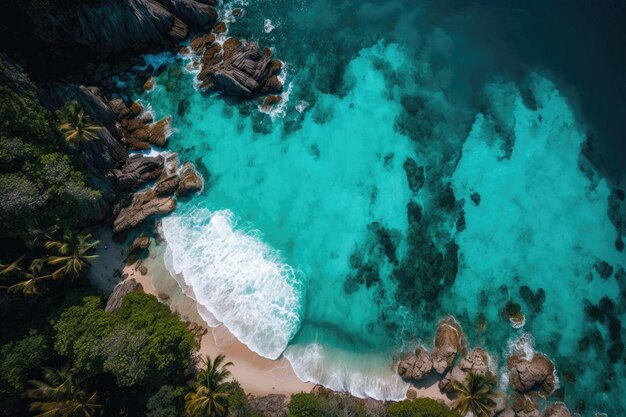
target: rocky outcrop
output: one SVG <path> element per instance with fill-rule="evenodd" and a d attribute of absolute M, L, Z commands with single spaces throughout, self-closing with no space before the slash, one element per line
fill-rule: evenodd
<path fill-rule="evenodd" d="M 433 365 L 429 352 L 423 347 L 419 346 L 416 351 L 407 353 L 403 360 L 399 363 L 397 372 L 402 378 L 412 380 L 419 380 L 423 378 L 432 371 Z"/>
<path fill-rule="evenodd" d="M 467 343 L 465 335 L 459 324 L 451 315 L 439 321 L 435 336 L 434 347 L 431 355 L 434 369 L 438 374 L 443 374 L 446 369 L 451 366 L 458 352 L 464 354 L 467 348 Z"/>
<path fill-rule="evenodd" d="M 155 185 L 154 190 L 158 196 L 163 196 L 172 195 L 178 189 L 180 182 L 180 177 L 176 174 L 172 174 L 162 179 Z"/>
<path fill-rule="evenodd" d="M 125 164 L 119 169 L 113 170 L 117 183 L 117 188 L 119 191 L 126 190 L 133 190 L 146 183 L 160 177 L 163 172 L 164 162 L 162 156 L 150 157 L 136 154 L 129 157 Z"/>
<path fill-rule="evenodd" d="M 113 312 L 117 311 L 121 307 L 124 297 L 128 294 L 135 291 L 143 291 L 142 285 L 132 278 L 123 281 L 117 284 L 109 296 L 105 309 L 105 311 L 109 312 Z"/>
<path fill-rule="evenodd" d="M 270 395 L 259 397 L 252 395 L 248 396 L 248 404 L 252 410 L 266 417 L 283 417 L 287 415 L 287 409 L 288 403 L 285 395 L 279 394 L 270 394 Z"/>
<path fill-rule="evenodd" d="M 203 181 L 201 176 L 197 172 L 194 167 L 191 163 L 185 163 L 181 168 L 179 174 L 180 180 L 176 194 L 179 197 L 184 197 L 201 190 L 203 185 Z"/>
<path fill-rule="evenodd" d="M 493 375 L 489 369 L 489 355 L 483 349 L 475 348 L 470 352 L 446 374 L 444 378 L 439 383 L 439 389 L 444 392 L 449 392 L 451 388 L 450 384 L 452 380 L 460 383 L 464 383 L 470 373 L 472 374 L 485 376 L 486 375 Z"/>
<path fill-rule="evenodd" d="M 528 396 L 522 395 L 517 395 L 513 397 L 513 402 L 511 408 L 514 412 L 515 417 L 541 417 L 541 414 L 537 408 L 536 404 Z"/>
<path fill-rule="evenodd" d="M 111 1 L 98 0 L 87 2 L 74 2 L 71 6 L 49 7 L 45 13 L 30 12 L 36 33 L 42 41 L 54 47 L 65 49 L 81 47 L 98 55 L 104 55 L 122 52 L 134 52 L 157 46 L 161 46 L 186 37 L 190 28 L 199 29 L 210 27 L 215 23 L 217 16 L 215 9 L 204 2 L 192 0 L 121 0 Z"/>
<path fill-rule="evenodd" d="M 129 252 L 125 262 L 128 264 L 132 264 L 137 261 L 137 260 L 149 247 L 151 243 L 149 236 L 137 236 L 132 243 L 129 249 Z"/>
<path fill-rule="evenodd" d="M 548 407 L 543 413 L 543 417 L 571 417 L 571 414 L 568 408 L 564 404 L 559 402 L 560 403 L 555 403 Z"/>
<path fill-rule="evenodd" d="M 202 55 L 201 62 L 201 70 L 197 77 L 200 82 L 201 88 L 208 90 L 217 90 L 226 95 L 247 98 L 253 97 L 260 94 L 277 93 L 281 91 L 283 86 L 277 76 L 283 66 L 280 61 L 272 59 L 272 51 L 266 48 L 261 50 L 257 44 L 251 41 L 247 41 L 234 37 L 227 39 L 222 46 L 216 42 L 214 35 L 204 36 L 193 39 L 191 44 L 195 52 Z"/>
<path fill-rule="evenodd" d="M 526 393 L 532 391 L 538 391 L 540 395 L 545 397 L 554 391 L 556 384 L 555 369 L 553 363 L 545 356 L 541 354 L 535 354 L 531 361 L 518 355 L 509 356 L 507 363 L 509 374 L 509 384 L 515 390 L 521 393 Z"/>
<path fill-rule="evenodd" d="M 113 233 L 119 233 L 135 227 L 151 216 L 156 215 L 162 215 L 172 212 L 176 207 L 176 201 L 171 197 L 158 197 L 155 191 L 151 189 L 146 191 L 138 193 L 133 196 L 132 200 L 128 206 L 122 208 L 113 223 Z"/>

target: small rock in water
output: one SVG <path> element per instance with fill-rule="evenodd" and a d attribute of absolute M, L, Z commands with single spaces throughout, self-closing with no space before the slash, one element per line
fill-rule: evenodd
<path fill-rule="evenodd" d="M 155 81 L 153 77 L 150 77 L 143 85 L 144 92 L 145 91 L 152 91 L 155 85 Z"/>
<path fill-rule="evenodd" d="M 240 8 L 234 8 L 232 11 L 232 16 L 236 17 L 241 15 L 242 11 L 242 9 Z"/>
<path fill-rule="evenodd" d="M 212 30 L 212 32 L 218 34 L 225 33 L 227 29 L 226 24 L 223 22 L 219 22 L 217 23 L 216 23 Z"/>
<path fill-rule="evenodd" d="M 281 96 L 274 95 L 270 95 L 265 98 L 264 102 L 263 107 L 264 110 L 268 110 L 275 104 L 276 104 L 280 103 L 282 99 Z"/>

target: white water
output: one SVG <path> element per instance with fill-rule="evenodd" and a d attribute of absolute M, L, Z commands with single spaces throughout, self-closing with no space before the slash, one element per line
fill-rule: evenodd
<path fill-rule="evenodd" d="M 192 213 L 171 215 L 163 220 L 163 231 L 168 244 L 170 274 L 182 274 L 186 284 L 193 288 L 197 301 L 211 313 L 210 317 L 200 309 L 200 314 L 208 321 L 213 321 L 213 317 L 227 326 L 234 335 L 251 349 L 262 356 L 272 359 L 278 358 L 291 338 L 299 328 L 303 301 L 303 289 L 300 274 L 289 265 L 283 263 L 280 254 L 262 241 L 257 231 L 238 225 L 233 213 L 227 210 L 211 212 L 203 208 L 194 208 Z"/>

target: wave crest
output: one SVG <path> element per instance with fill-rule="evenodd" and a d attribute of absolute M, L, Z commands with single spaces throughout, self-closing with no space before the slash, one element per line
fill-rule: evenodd
<path fill-rule="evenodd" d="M 283 262 L 280 253 L 262 241 L 259 232 L 248 227 L 239 227 L 233 213 L 228 210 L 211 211 L 204 208 L 195 208 L 183 214 L 175 214 L 163 219 L 163 232 L 168 244 L 168 268 L 171 274 L 182 274 L 185 284 L 192 288 L 198 304 L 208 310 L 209 315 L 199 307 L 199 313 L 209 322 L 217 320 L 225 324 L 237 338 L 258 354 L 271 359 L 278 358 L 300 326 L 305 287 L 301 275 L 289 265 Z"/>

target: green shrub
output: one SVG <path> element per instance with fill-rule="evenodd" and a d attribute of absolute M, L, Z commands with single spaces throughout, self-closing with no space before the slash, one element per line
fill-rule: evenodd
<path fill-rule="evenodd" d="M 146 417 L 181 417 L 184 415 L 183 408 L 183 403 L 185 391 L 184 387 L 173 387 L 169 385 L 163 385 L 153 396 L 148 399 L 146 409 Z"/>
<path fill-rule="evenodd" d="M 158 386 L 164 383 L 183 382 L 185 374 L 191 363 L 191 354 L 197 343 L 193 334 L 188 330 L 187 326 L 171 313 L 168 307 L 161 303 L 153 296 L 139 292 L 135 292 L 126 296 L 120 309 L 114 313 L 108 313 L 103 310 L 101 300 L 96 297 L 86 297 L 82 305 L 70 307 L 61 314 L 59 319 L 52 323 L 55 331 L 54 346 L 57 352 L 68 359 L 85 374 L 90 375 L 109 371 L 115 378 L 118 385 L 122 387 L 143 386 Z"/>
<path fill-rule="evenodd" d="M 390 404 L 387 411 L 389 417 L 460 417 L 457 412 L 431 398 L 420 398 L 413 400 L 406 400 L 399 402 L 395 402 Z"/>
<path fill-rule="evenodd" d="M 288 417 L 326 417 L 332 414 L 327 399 L 318 395 L 307 393 L 300 393 L 298 394 L 292 394 L 288 410 L 289 410 Z"/>

